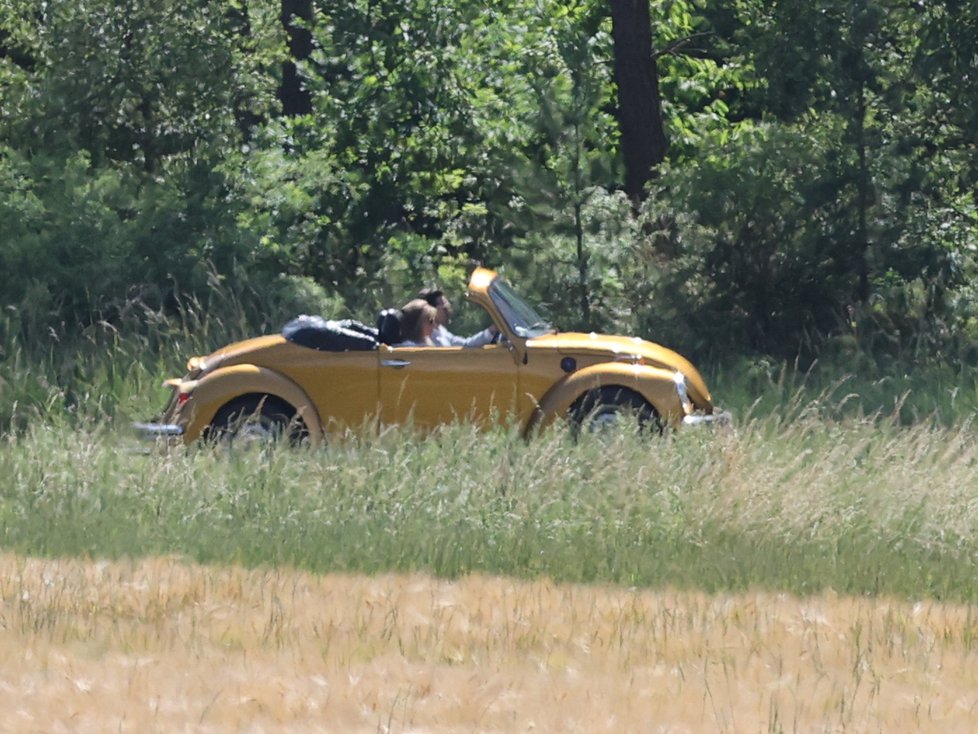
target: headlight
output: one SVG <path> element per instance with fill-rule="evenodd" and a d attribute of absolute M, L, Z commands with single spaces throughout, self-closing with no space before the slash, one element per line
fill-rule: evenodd
<path fill-rule="evenodd" d="M 685 376 L 680 372 L 676 372 L 674 375 L 673 380 L 681 403 L 686 414 L 689 414 L 693 412 L 694 407 L 688 395 Z"/>

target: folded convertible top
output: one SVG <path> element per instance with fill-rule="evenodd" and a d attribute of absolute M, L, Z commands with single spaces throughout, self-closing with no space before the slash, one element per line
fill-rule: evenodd
<path fill-rule="evenodd" d="M 286 339 L 298 345 L 322 351 L 365 351 L 378 349 L 377 329 L 351 319 L 339 320 L 328 320 L 318 316 L 312 316 L 303 314 L 285 324 L 281 332 Z"/>

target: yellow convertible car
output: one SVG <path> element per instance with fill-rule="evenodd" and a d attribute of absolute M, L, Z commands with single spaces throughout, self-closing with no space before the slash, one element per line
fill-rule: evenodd
<path fill-rule="evenodd" d="M 625 416 L 655 430 L 682 425 L 727 421 L 727 414 L 716 409 L 704 379 L 690 361 L 660 345 L 632 337 L 558 332 L 524 301 L 502 277 L 487 268 L 477 268 L 471 276 L 466 297 L 484 310 L 499 332 L 496 342 L 479 348 L 398 346 L 396 312 L 384 311 L 375 329 L 353 321 L 340 322 L 305 316 L 287 324 L 282 334 L 253 338 L 189 360 L 186 375 L 166 382 L 173 396 L 157 422 L 135 424 L 142 436 L 171 438 L 189 443 L 202 438 L 261 442 L 285 434 L 318 444 L 332 433 L 371 424 L 409 424 L 422 429 L 461 419 L 483 424 L 515 422 L 526 435 L 561 419 L 577 427 L 594 428 L 621 421 Z"/>

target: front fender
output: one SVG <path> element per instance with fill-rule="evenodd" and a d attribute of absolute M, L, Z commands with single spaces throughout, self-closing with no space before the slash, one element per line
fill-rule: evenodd
<path fill-rule="evenodd" d="M 220 408 L 235 398 L 250 394 L 270 395 L 282 399 L 294 407 L 308 430 L 310 441 L 316 446 L 322 438 L 322 424 L 315 407 L 304 390 L 289 378 L 273 370 L 248 364 L 239 364 L 215 370 L 192 384 L 184 384 L 178 389 L 190 395 L 181 409 L 181 422 L 185 427 L 184 438 L 187 444 L 197 440 Z"/>
<path fill-rule="evenodd" d="M 685 412 L 674 381 L 675 372 L 645 365 L 621 363 L 599 363 L 572 373 L 553 385 L 539 401 L 524 430 L 524 436 L 547 427 L 559 416 L 565 415 L 577 399 L 592 390 L 609 386 L 626 388 L 640 394 L 670 426 L 682 422 Z"/>

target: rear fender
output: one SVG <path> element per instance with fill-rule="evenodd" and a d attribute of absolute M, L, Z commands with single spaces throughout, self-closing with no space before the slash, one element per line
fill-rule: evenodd
<path fill-rule="evenodd" d="M 685 414 L 674 380 L 675 372 L 645 365 L 618 363 L 600 363 L 570 374 L 551 387 L 539 401 L 524 431 L 524 435 L 541 430 L 553 423 L 560 416 L 564 416 L 578 399 L 590 391 L 603 387 L 620 387 L 631 390 L 640 395 L 656 410 L 666 424 L 673 426 L 681 422 Z"/>
<path fill-rule="evenodd" d="M 250 394 L 270 395 L 281 399 L 294 407 L 308 430 L 310 441 L 317 446 L 322 438 L 322 424 L 315 408 L 308 396 L 295 382 L 274 370 L 247 364 L 240 364 L 219 369 L 194 382 L 192 386 L 185 384 L 177 389 L 190 394 L 180 411 L 185 430 L 184 437 L 188 444 L 198 439 L 220 408 L 235 398 Z"/>

